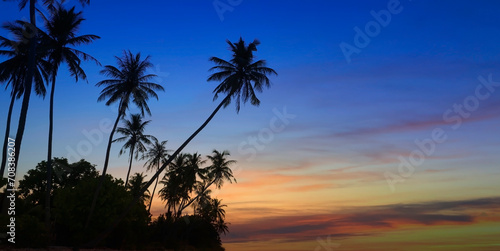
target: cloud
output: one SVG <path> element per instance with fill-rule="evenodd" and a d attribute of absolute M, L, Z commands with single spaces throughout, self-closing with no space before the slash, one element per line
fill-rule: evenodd
<path fill-rule="evenodd" d="M 492 197 L 455 201 L 434 201 L 422 203 L 402 204 L 395 204 L 376 206 L 356 207 L 346 208 L 326 214 L 297 215 L 287 216 L 272 216 L 232 225 L 229 234 L 224 238 L 224 242 L 244 242 L 252 240 L 268 241 L 278 239 L 288 240 L 289 242 L 298 241 L 313 240 L 318 236 L 328 233 L 332 236 L 350 237 L 379 234 L 383 231 L 391 231 L 410 226 L 434 226 L 460 224 L 475 224 L 488 215 L 488 221 L 496 220 L 500 222 L 499 210 L 500 206 L 500 197 Z M 483 212 L 478 215 L 477 210 Z M 491 218 L 491 214 L 498 215 Z"/>

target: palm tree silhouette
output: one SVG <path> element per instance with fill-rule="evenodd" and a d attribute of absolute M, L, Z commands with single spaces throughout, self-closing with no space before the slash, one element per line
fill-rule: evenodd
<path fill-rule="evenodd" d="M 208 191 L 211 185 L 215 184 L 216 188 L 220 189 L 225 181 L 229 181 L 231 183 L 236 181 L 233 175 L 232 171 L 229 166 L 237 162 L 234 160 L 228 160 L 225 158 L 231 154 L 226 150 L 222 152 L 216 151 L 218 150 L 213 150 L 212 155 L 207 155 L 207 157 L 212 163 L 212 165 L 208 166 L 204 171 L 207 177 L 201 178 L 205 181 L 201 185 L 200 191 L 197 192 L 197 196 L 193 198 L 188 202 L 183 204 L 179 211 L 181 211 L 195 202 L 200 200 L 200 196 L 204 196 L 206 191 Z"/>
<path fill-rule="evenodd" d="M 23 43 L 28 44 L 28 56 L 26 61 L 27 65 L 26 72 L 26 76 L 23 83 L 24 87 L 23 99 L 15 141 L 16 150 L 15 167 L 20 159 L 21 145 L 24 133 L 27 115 L 32 88 L 33 80 L 36 76 L 37 61 L 37 54 L 42 50 L 37 50 L 39 35 L 38 37 L 39 30 L 36 24 L 36 6 L 37 0 L 19 0 L 19 8 L 24 9 L 29 4 L 30 22 L 24 22 L 23 27 L 24 32 Z M 44 0 L 43 4 L 52 9 L 55 0 Z M 89 4 L 90 0 L 78 0 L 83 5 Z"/>
<path fill-rule="evenodd" d="M 75 6 L 69 10 L 65 9 L 59 2 L 55 6 L 49 7 L 50 15 L 47 19 L 42 13 L 42 16 L 47 33 L 42 32 L 42 40 L 49 51 L 48 57 L 52 66 L 50 99 L 49 118 L 48 148 L 47 157 L 47 179 L 46 202 L 45 208 L 46 214 L 46 226 L 50 227 L 50 199 L 52 168 L 52 149 L 53 127 L 54 99 L 55 87 L 59 67 L 64 61 L 67 65 L 71 76 L 75 77 L 75 82 L 80 78 L 86 81 L 86 75 L 80 65 L 82 60 L 91 60 L 100 65 L 96 59 L 89 55 L 81 51 L 75 49 L 70 47 L 82 44 L 88 44 L 99 38 L 97 35 L 85 35 L 77 36 L 76 33 L 80 27 L 82 20 L 83 22 L 82 12 L 75 12 Z"/>
<path fill-rule="evenodd" d="M 213 223 L 215 224 L 216 228 L 219 233 L 223 232 L 225 235 L 228 230 L 227 224 L 225 224 L 225 213 L 226 213 L 223 207 L 228 207 L 226 206 L 228 205 L 222 204 L 222 200 L 215 198 L 213 199 L 212 200 L 211 207 L 213 218 L 214 216 Z"/>
<path fill-rule="evenodd" d="M 140 159 L 147 159 L 144 165 L 147 171 L 155 170 L 159 169 L 162 163 L 164 163 L 169 155 L 168 152 L 172 151 L 166 149 L 167 140 L 159 142 L 157 138 L 151 135 L 151 140 L 150 147 L 147 151 Z M 157 177 L 153 190 L 148 208 L 148 212 L 150 212 L 151 207 L 157 185 L 160 179 Z"/>
<path fill-rule="evenodd" d="M 225 221 L 225 215 L 226 213 L 224 207 L 227 207 L 227 205 L 221 203 L 223 201 L 216 198 L 209 198 L 204 204 L 200 206 L 195 209 L 195 213 L 199 215 L 213 225 L 217 231 L 217 232 L 226 234 L 228 231 L 228 227 Z"/>
<path fill-rule="evenodd" d="M 206 180 L 206 170 L 200 167 L 207 161 L 201 160 L 201 154 L 195 153 L 193 154 L 185 154 L 186 161 L 185 166 L 181 168 L 177 168 L 176 171 L 180 174 L 182 183 L 185 188 L 185 191 L 183 191 L 187 196 L 184 196 L 179 204 L 176 217 L 181 217 L 182 211 L 188 206 L 192 203 L 189 195 L 195 190 L 197 183 L 197 176 L 202 180 Z"/>
<path fill-rule="evenodd" d="M 142 116 L 139 114 L 131 114 L 130 119 L 128 120 L 124 119 L 125 127 L 119 127 L 116 131 L 124 136 L 116 139 L 112 142 L 121 142 L 126 141 L 119 153 L 121 156 L 128 148 L 130 157 L 129 162 L 129 166 L 127 174 L 125 183 L 125 187 L 127 187 L 133 159 L 135 154 L 135 159 L 137 160 L 139 156 L 139 153 L 143 153 L 147 150 L 145 144 L 151 144 L 150 138 L 153 136 L 149 135 L 144 135 L 144 131 L 147 124 L 151 123 L 151 120 L 146 121 L 142 121 Z"/>
<path fill-rule="evenodd" d="M 86 227 L 87 227 L 94 210 L 97 199 L 107 170 L 111 145 L 113 140 L 113 136 L 119 121 L 125 114 L 131 102 L 135 104 L 141 111 L 142 116 L 145 111 L 150 115 L 151 113 L 147 103 L 150 96 L 159 99 L 155 91 L 164 91 L 164 88 L 159 84 L 148 82 L 157 75 L 151 74 L 147 74 L 146 71 L 153 66 L 148 55 L 143 61 L 139 52 L 135 56 L 129 51 L 125 51 L 123 57 L 114 57 L 117 59 L 118 67 L 107 65 L 100 73 L 111 78 L 98 82 L 96 86 L 105 86 L 100 95 L 97 101 L 103 101 L 107 99 L 106 104 L 108 106 L 114 103 L 118 102 L 118 114 L 109 137 L 103 171 L 101 175 L 101 180 L 95 192 L 87 220 Z"/>
<path fill-rule="evenodd" d="M 255 59 L 253 52 L 257 50 L 256 46 L 261 43 L 257 40 L 255 40 L 247 46 L 241 37 L 237 43 L 233 43 L 227 40 L 233 53 L 232 58 L 229 62 L 219 58 L 211 57 L 210 60 L 218 65 L 211 68 L 210 71 L 221 70 L 209 76 L 208 81 L 222 80 L 215 90 L 214 101 L 218 98 L 221 93 L 227 95 L 202 125 L 178 148 L 162 166 L 148 183 L 150 185 L 153 181 L 170 163 L 184 148 L 211 120 L 222 107 L 227 107 L 231 102 L 232 98 L 236 98 L 236 108 L 238 113 L 239 111 L 241 102 L 245 103 L 250 99 L 252 105 L 259 106 L 260 100 L 255 96 L 255 91 L 262 92 L 264 87 L 270 87 L 270 81 L 267 75 L 278 75 L 273 69 L 266 67 L 266 61 L 262 60 L 254 61 Z"/>
<path fill-rule="evenodd" d="M 11 101 L 9 107 L 5 136 L 3 144 L 2 160 L 0 166 L 0 173 L 3 177 L 5 169 L 7 148 L 7 143 L 10 132 L 11 117 L 15 98 L 18 99 L 25 94 L 25 84 L 29 67 L 28 63 L 30 55 L 29 53 L 30 43 L 33 40 L 27 40 L 25 36 L 26 35 L 25 28 L 29 23 L 19 20 L 12 23 L 6 23 L 3 27 L 16 37 L 13 41 L 4 37 L 0 36 L 0 47 L 6 47 L 8 50 L 0 50 L 0 54 L 10 58 L 0 64 L 0 82 L 6 82 L 6 88 L 11 87 Z M 44 59 L 47 51 L 39 50 L 36 55 L 35 61 L 36 65 L 34 74 L 32 73 L 33 78 L 35 82 L 35 94 L 45 96 L 46 91 L 44 82 L 48 80 L 52 65 L 48 61 Z M 16 157 L 18 149 L 16 144 Z"/>
<path fill-rule="evenodd" d="M 218 150 L 213 150 L 212 155 L 207 155 L 207 158 L 213 163 L 208 168 L 210 182 L 208 186 L 214 183 L 219 190 L 225 181 L 232 183 L 232 181 L 237 182 L 233 175 L 232 171 L 229 166 L 237 162 L 234 160 L 228 160 L 225 158 L 231 154 L 226 150 L 222 152 L 216 151 Z"/>
<path fill-rule="evenodd" d="M 148 190 L 144 191 L 142 191 L 147 182 L 145 182 L 146 175 L 142 173 L 136 173 L 132 176 L 131 176 L 129 185 L 128 190 L 131 192 L 133 196 L 139 196 L 140 200 L 141 203 L 144 204 L 146 200 L 150 198 L 150 195 Z"/>
<path fill-rule="evenodd" d="M 229 62 L 213 56 L 209 59 L 217 65 L 209 70 L 220 70 L 208 77 L 208 81 L 222 81 L 214 91 L 214 101 L 222 94 L 226 96 L 225 97 L 203 124 L 178 148 L 153 176 L 147 185 L 149 187 L 158 176 L 185 147 L 191 140 L 201 132 L 223 106 L 226 107 L 231 103 L 233 97 L 236 99 L 236 110 L 239 112 L 241 102 L 245 103 L 250 99 L 251 104 L 258 106 L 261 102 L 256 96 L 255 91 L 259 92 L 263 91 L 263 87 L 270 87 L 270 81 L 267 75 L 277 75 L 276 71 L 270 68 L 266 67 L 266 60 L 260 60 L 256 61 L 253 52 L 257 50 L 257 46 L 261 43 L 257 40 L 255 40 L 247 46 L 241 37 L 238 42 L 234 43 L 227 41 L 233 54 Z M 96 238 L 87 244 L 93 246 L 104 237 L 111 232 L 130 210 L 139 198 L 135 198 L 113 224 L 104 232 Z"/>
<path fill-rule="evenodd" d="M 187 184 L 184 171 L 188 164 L 187 159 L 189 154 L 181 153 L 170 163 L 169 168 L 170 170 L 168 171 L 160 182 L 164 186 L 159 192 L 160 198 L 166 202 L 167 210 L 167 215 L 177 216 L 177 210 L 182 200 L 189 197 L 190 188 L 185 184 Z"/>

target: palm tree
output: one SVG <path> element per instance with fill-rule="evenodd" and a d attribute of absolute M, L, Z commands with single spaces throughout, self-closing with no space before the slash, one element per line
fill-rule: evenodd
<path fill-rule="evenodd" d="M 219 70 L 208 78 L 208 81 L 222 81 L 214 91 L 214 101 L 221 94 L 227 95 L 202 125 L 178 148 L 162 166 L 148 183 L 150 185 L 155 179 L 199 132 L 201 132 L 222 107 L 226 107 L 231 103 L 232 98 L 236 98 L 236 108 L 238 113 L 241 101 L 246 102 L 250 99 L 252 105 L 259 106 L 260 100 L 255 96 L 255 91 L 262 92 L 264 87 L 270 87 L 270 81 L 267 75 L 278 75 L 273 69 L 266 67 L 266 60 L 260 60 L 256 61 L 253 52 L 257 50 L 256 46 L 261 43 L 257 40 L 255 40 L 247 46 L 241 37 L 237 43 L 233 43 L 227 40 L 233 53 L 232 58 L 229 62 L 216 57 L 211 57 L 210 60 L 216 64 L 210 71 Z M 132 204 L 126 210 L 130 210 Z"/>
<path fill-rule="evenodd" d="M 212 163 L 212 165 L 208 166 L 205 171 L 206 175 L 206 179 L 202 178 L 205 182 L 203 182 L 201 189 L 197 196 L 193 198 L 188 202 L 183 204 L 180 210 L 181 211 L 190 205 L 194 202 L 200 199 L 200 198 L 209 187 L 213 184 L 215 184 L 216 188 L 220 189 L 225 181 L 229 181 L 231 183 L 236 181 L 229 166 L 237 162 L 234 160 L 228 160 L 225 158 L 231 154 L 226 150 L 222 152 L 216 151 L 218 150 L 213 150 L 212 155 L 207 155 L 207 157 Z"/>
<path fill-rule="evenodd" d="M 164 177 L 160 182 L 164 187 L 159 191 L 160 198 L 166 202 L 167 209 L 167 213 L 175 217 L 177 216 L 177 210 L 182 201 L 189 196 L 190 191 L 188 186 L 186 186 L 184 169 L 188 166 L 187 159 L 189 154 L 181 153 L 170 163 L 169 167 L 170 171 L 166 173 Z"/>
<path fill-rule="evenodd" d="M 153 170 L 157 170 L 161 167 L 159 166 L 166 161 L 169 155 L 168 152 L 172 151 L 166 149 L 167 140 L 159 142 L 156 137 L 152 136 L 151 139 L 151 147 L 147 151 L 140 159 L 148 159 L 144 165 L 147 169 L 147 171 Z M 155 192 L 159 179 L 157 176 L 153 190 L 148 208 L 149 213 L 151 208 Z"/>
<path fill-rule="evenodd" d="M 150 198 L 149 191 L 147 190 L 143 192 L 142 190 L 146 184 L 145 180 L 146 176 L 142 173 L 135 173 L 135 175 L 131 176 L 130 180 L 130 184 L 128 188 L 128 189 L 132 194 L 134 196 L 139 196 L 141 203 L 144 204 L 146 200 Z"/>
<path fill-rule="evenodd" d="M 140 114 L 131 114 L 129 121 L 124 119 L 125 127 L 119 127 L 116 131 L 124 136 L 116 139 L 112 142 L 119 142 L 126 141 L 119 153 L 121 156 L 128 148 L 130 157 L 129 162 L 129 166 L 127 174 L 125 183 L 125 187 L 127 187 L 129 176 L 131 170 L 133 158 L 134 158 L 134 152 L 136 161 L 139 157 L 139 153 L 143 153 L 147 150 L 144 144 L 151 144 L 150 138 L 153 136 L 149 135 L 144 135 L 144 131 L 147 124 L 151 123 L 151 120 L 145 121 L 143 122 Z"/>
<path fill-rule="evenodd" d="M 216 199 L 218 198 L 214 198 L 208 200 L 205 205 L 202 206 L 195 209 L 195 213 L 199 215 L 213 225 L 217 231 L 217 232 L 226 234 L 228 231 L 228 227 L 225 221 L 225 216 L 226 212 L 223 208 L 228 206 L 222 203 L 222 200 Z"/>
<path fill-rule="evenodd" d="M 53 127 L 54 98 L 56 79 L 59 67 L 64 61 L 67 65 L 71 76 L 75 77 L 75 82 L 80 78 L 86 81 L 86 74 L 80 66 L 81 60 L 91 60 L 99 64 L 97 60 L 91 56 L 85 53 L 70 47 L 82 44 L 88 44 L 99 38 L 97 35 L 85 35 L 77 36 L 76 33 L 80 27 L 81 22 L 83 21 L 82 12 L 75 12 L 75 6 L 69 10 L 64 9 L 60 2 L 50 8 L 49 7 L 50 15 L 49 19 L 43 15 L 45 29 L 47 30 L 47 34 L 43 33 L 43 40 L 49 51 L 48 57 L 52 65 L 51 85 L 49 116 L 48 150 L 47 157 L 47 182 L 46 203 L 45 207 L 46 213 L 46 223 L 48 228 L 50 223 L 50 199 L 52 167 L 52 149 Z"/>
<path fill-rule="evenodd" d="M 200 183 L 197 183 L 195 191 L 197 195 L 196 197 L 196 201 L 192 204 L 195 212 L 208 205 L 212 199 L 211 196 L 212 191 L 209 189 L 205 189 L 205 185 L 207 185 L 203 182 L 198 182 Z"/>
<path fill-rule="evenodd" d="M 212 162 L 211 166 L 207 167 L 209 171 L 209 178 L 211 181 L 208 186 L 208 188 L 211 184 L 215 184 L 218 189 L 221 188 L 225 180 L 232 183 L 232 181 L 237 182 L 233 175 L 232 171 L 229 166 L 237 162 L 234 160 L 228 160 L 225 158 L 231 154 L 227 150 L 220 152 L 214 149 L 211 156 L 207 154 L 207 158 Z"/>
<path fill-rule="evenodd" d="M 39 30 L 36 24 L 36 18 L 35 14 L 37 0 L 19 0 L 19 8 L 24 9 L 29 2 L 30 23 L 24 21 L 23 28 L 23 34 L 24 34 L 22 42 L 24 44 L 28 44 L 28 56 L 26 59 L 26 77 L 24 78 L 23 97 L 22 105 L 15 139 L 16 151 L 15 166 L 20 159 L 21 145 L 24 133 L 32 87 L 33 82 L 36 77 L 37 59 L 40 50 L 37 49 L 37 45 L 39 44 L 38 37 Z M 52 9 L 55 0 L 44 0 L 43 4 Z M 90 0 L 78 0 L 82 5 L 89 4 Z"/>
<path fill-rule="evenodd" d="M 210 71 L 219 70 L 208 78 L 208 81 L 222 81 L 214 91 L 214 101 L 222 94 L 226 96 L 225 97 L 203 124 L 178 148 L 153 176 L 148 183 L 148 187 L 170 163 L 187 145 L 196 136 L 201 132 L 223 106 L 226 107 L 230 104 L 233 98 L 235 98 L 237 112 L 239 112 L 241 101 L 246 102 L 250 99 L 252 105 L 259 105 L 260 101 L 256 96 L 255 91 L 262 92 L 264 87 L 270 87 L 270 81 L 267 75 L 277 75 L 276 71 L 270 68 L 266 67 L 266 60 L 255 60 L 253 52 L 257 50 L 257 45 L 261 44 L 257 39 L 247 45 L 241 37 L 238 42 L 234 43 L 227 41 L 233 54 L 229 62 L 216 57 L 211 57 L 210 60 L 216 64 Z M 105 236 L 111 232 L 130 210 L 136 202 L 137 197 L 117 219 L 112 226 L 96 239 L 89 242 L 89 245 L 94 245 Z"/>
<path fill-rule="evenodd" d="M 131 101 L 141 110 L 141 114 L 144 115 L 144 111 L 151 115 L 147 102 L 150 96 L 159 99 L 155 91 L 164 91 L 164 88 L 159 84 L 148 82 L 157 75 L 151 74 L 147 74 L 146 71 L 153 66 L 148 55 L 143 61 L 139 52 L 135 56 L 129 51 L 125 51 L 123 57 L 114 57 L 117 59 L 118 67 L 107 65 L 100 73 L 111 78 L 106 80 L 101 81 L 96 84 L 97 87 L 105 86 L 100 95 L 97 101 L 103 101 L 107 99 L 106 104 L 108 106 L 114 103 L 118 102 L 118 114 L 109 137 L 103 171 L 101 175 L 101 179 L 95 193 L 87 221 L 86 226 L 87 227 L 94 210 L 97 199 L 107 170 L 111 145 L 113 140 L 113 136 L 119 121 L 125 114 L 128 109 Z M 151 185 L 152 182 L 148 182 L 147 187 Z"/>
<path fill-rule="evenodd" d="M 9 49 L 5 50 L 0 50 L 0 54 L 10 58 L 0 64 L 0 82 L 7 82 L 6 88 L 11 85 L 11 101 L 9 107 L 5 137 L 3 147 L 2 160 L 0 166 L 0 173 L 3 177 L 5 169 L 8 137 L 10 133 L 11 116 L 15 98 L 19 98 L 25 94 L 25 85 L 28 69 L 29 54 L 30 42 L 33 40 L 27 40 L 25 36 L 26 35 L 25 28 L 29 23 L 22 21 L 16 21 L 12 23 L 6 23 L 3 27 L 15 36 L 15 40 L 11 40 L 4 37 L 0 36 L 0 47 L 5 47 Z M 39 50 L 36 55 L 35 62 L 35 71 L 32 75 L 35 82 L 35 91 L 37 95 L 45 96 L 46 91 L 44 82 L 48 80 L 51 69 L 51 64 L 44 59 L 46 50 Z M 18 147 L 16 144 L 16 158 L 18 153 Z"/>
<path fill-rule="evenodd" d="M 176 217 L 181 217 L 182 211 L 192 203 L 189 196 L 193 190 L 195 190 L 197 183 L 197 177 L 199 177 L 202 181 L 206 179 L 206 170 L 200 167 L 207 161 L 201 160 L 201 154 L 195 153 L 193 154 L 186 154 L 186 165 L 182 168 L 178 168 L 176 172 L 180 173 L 182 183 L 185 188 L 186 197 L 185 195 L 180 203 L 178 208 Z"/>

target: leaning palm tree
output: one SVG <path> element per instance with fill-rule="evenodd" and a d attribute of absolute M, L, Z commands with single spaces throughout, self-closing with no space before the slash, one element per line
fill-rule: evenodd
<path fill-rule="evenodd" d="M 25 84 L 28 73 L 29 50 L 31 40 L 26 38 L 25 28 L 29 23 L 22 21 L 16 21 L 12 23 L 7 23 L 2 27 L 14 35 L 15 39 L 11 40 L 4 37 L 0 36 L 0 47 L 5 47 L 7 50 L 0 50 L 0 54 L 9 58 L 0 64 L 0 82 L 7 82 L 6 88 L 11 85 L 11 101 L 9 107 L 4 143 L 3 145 L 2 160 L 0 166 L 0 173 L 3 177 L 6 162 L 7 144 L 8 136 L 10 133 L 10 122 L 15 97 L 19 99 L 22 95 L 25 100 Z M 45 96 L 46 91 L 44 83 L 48 80 L 52 65 L 45 59 L 46 54 L 46 50 L 38 50 L 35 56 L 35 70 L 32 75 L 35 83 L 35 93 L 41 96 Z M 18 146 L 16 143 L 16 157 L 18 157 Z"/>
<path fill-rule="evenodd" d="M 116 139 L 112 142 L 121 142 L 126 141 L 119 153 L 121 156 L 128 148 L 130 157 L 129 160 L 129 166 L 127 174 L 125 183 L 125 187 L 127 187 L 130 173 L 135 152 L 135 159 L 137 160 L 139 156 L 139 153 L 143 153 L 147 150 L 145 144 L 151 144 L 150 138 L 153 136 L 149 135 L 145 135 L 144 132 L 145 128 L 152 120 L 142 121 L 142 118 L 140 114 L 132 114 L 129 120 L 124 119 L 125 127 L 119 127 L 116 131 L 124 136 Z"/>
<path fill-rule="evenodd" d="M 49 8 L 50 13 L 49 17 L 42 16 L 47 33 L 42 32 L 43 41 L 46 45 L 49 52 L 48 57 L 52 65 L 51 82 L 49 117 L 48 147 L 47 158 L 47 178 L 46 201 L 45 209 L 46 211 L 46 224 L 49 228 L 50 220 L 50 199 L 52 167 L 52 148 L 53 128 L 54 96 L 57 76 L 59 67 L 62 63 L 66 63 L 71 76 L 75 77 L 75 82 L 80 78 L 86 81 L 86 75 L 80 65 L 82 60 L 91 60 L 99 65 L 99 62 L 91 56 L 81 51 L 75 49 L 70 47 L 82 44 L 89 44 L 100 37 L 93 35 L 85 35 L 77 36 L 76 34 L 79 29 L 81 24 L 84 20 L 82 16 L 82 12 L 75 12 L 75 7 L 68 10 L 63 7 L 59 2 L 56 5 Z"/>
<path fill-rule="evenodd" d="M 107 65 L 100 73 L 111 78 L 99 82 L 95 85 L 104 87 L 97 101 L 103 101 L 107 99 L 106 104 L 108 106 L 114 103 L 118 102 L 118 113 L 112 130 L 109 137 L 101 180 L 96 190 L 87 220 L 86 227 L 87 227 L 94 210 L 95 206 L 107 169 L 113 136 L 119 121 L 125 114 L 131 103 L 135 104 L 141 111 L 142 116 L 146 111 L 150 116 L 151 112 L 147 103 L 150 97 L 159 98 L 155 91 L 164 91 L 164 88 L 158 84 L 150 82 L 157 75 L 151 74 L 146 74 L 147 70 L 153 66 L 148 55 L 143 61 L 139 52 L 135 56 L 129 51 L 125 51 L 123 57 L 116 57 L 118 65 L 118 67 Z M 148 183 L 148 187 L 152 184 Z"/>
<path fill-rule="evenodd" d="M 147 151 L 140 159 L 147 159 L 144 165 L 147 169 L 147 171 L 156 170 L 156 171 L 160 168 L 162 163 L 166 162 L 168 156 L 169 156 L 168 152 L 172 151 L 166 149 L 167 140 L 159 142 L 156 137 L 152 136 L 151 139 L 150 147 Z M 158 176 L 157 178 L 151 195 L 151 197 L 148 208 L 148 212 L 150 212 L 155 192 L 159 180 Z"/>
<path fill-rule="evenodd" d="M 219 71 L 209 76 L 208 81 L 221 81 L 214 91 L 214 101 L 221 95 L 225 96 L 221 102 L 203 124 L 179 147 L 152 177 L 147 186 L 151 185 L 158 176 L 185 147 L 196 136 L 202 131 L 220 109 L 229 105 L 235 99 L 237 113 L 239 111 L 241 102 L 245 103 L 249 100 L 252 105 L 259 105 L 260 101 L 257 97 L 255 92 L 262 92 L 264 87 L 270 87 L 270 81 L 267 75 L 277 75 L 276 71 L 270 68 L 266 67 L 266 60 L 256 60 L 253 52 L 257 50 L 257 47 L 260 43 L 257 39 L 247 45 L 241 37 L 238 42 L 234 43 L 227 41 L 233 54 L 231 59 L 228 61 L 212 56 L 209 60 L 217 64 L 209 70 L 214 71 Z M 89 245 L 94 245 L 104 237 L 111 232 L 130 210 L 137 201 L 137 197 L 117 219 L 112 226 L 103 233 L 89 243 Z"/>
<path fill-rule="evenodd" d="M 264 87 L 270 87 L 270 81 L 267 75 L 277 75 L 276 71 L 270 68 L 266 67 L 266 60 L 255 60 L 253 52 L 257 50 L 257 46 L 261 43 L 257 40 L 255 40 L 247 46 L 241 37 L 238 42 L 234 43 L 227 41 L 233 54 L 231 60 L 227 61 L 213 56 L 209 59 L 217 65 L 209 70 L 214 71 L 218 70 L 218 72 L 212 74 L 207 81 L 221 81 L 214 91 L 214 101 L 221 95 L 225 95 L 225 97 L 203 124 L 178 148 L 162 166 L 148 183 L 150 185 L 154 180 L 187 145 L 190 141 L 202 131 L 220 109 L 229 105 L 234 98 L 235 100 L 237 113 L 239 112 L 242 101 L 244 103 L 250 100 L 251 104 L 258 106 L 260 102 L 256 95 L 256 92 L 262 92 Z M 127 208 L 129 211 L 132 205 Z"/>

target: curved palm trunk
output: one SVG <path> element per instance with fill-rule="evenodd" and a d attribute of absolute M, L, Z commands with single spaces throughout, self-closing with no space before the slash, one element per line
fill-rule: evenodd
<path fill-rule="evenodd" d="M 150 213 L 150 208 L 151 210 L 152 203 L 154 196 L 157 185 L 159 180 L 159 176 L 157 176 L 154 188 L 152 192 L 151 198 L 150 201 L 148 208 L 148 213 Z M 158 171 L 160 168 L 160 166 L 158 162 Z"/>
<path fill-rule="evenodd" d="M 134 198 L 117 219 L 113 223 L 108 229 L 100 234 L 94 239 L 87 243 L 85 246 L 92 247 L 96 245 L 109 235 L 113 230 L 130 211 L 134 205 L 139 201 L 140 197 L 139 195 L 143 194 L 159 175 L 175 158 L 190 142 L 193 138 L 199 134 L 206 126 L 227 101 L 231 96 L 227 96 L 217 107 L 202 125 L 181 145 L 169 158 L 161 167 L 142 189 L 140 193 L 136 196 Z"/>
<path fill-rule="evenodd" d="M 46 189 L 45 208 L 45 221 L 47 232 L 48 230 L 50 234 L 50 202 L 52 182 L 52 150 L 53 128 L 53 119 L 54 101 L 55 85 L 56 79 L 54 74 L 52 81 L 52 85 L 50 97 L 49 114 L 49 126 L 48 141 L 47 164 L 47 185 Z"/>
<path fill-rule="evenodd" d="M 127 174 L 125 183 L 125 187 L 127 187 L 129 178 L 129 176 L 131 169 L 133 160 L 133 156 L 135 145 L 132 145 L 130 152 L 130 157 L 129 166 Z"/>
<path fill-rule="evenodd" d="M 10 101 L 8 113 L 7 118 L 7 122 L 6 127 L 5 136 L 3 144 L 2 158 L 0 168 L 0 172 L 2 179 L 4 176 L 5 166 L 7 158 L 7 154 L 8 140 L 10 132 L 11 117 L 15 99 L 16 94 L 12 93 L 11 101 Z"/>
<path fill-rule="evenodd" d="M 86 221 L 85 228 L 87 228 L 89 224 L 91 218 L 94 211 L 98 196 L 103 184 L 107 169 L 109 160 L 110 151 L 114 133 L 121 117 L 122 117 L 121 106 L 119 106 L 119 111 L 112 130 L 109 137 L 105 161 L 102 174 L 97 188 L 94 195 L 89 214 Z"/>

